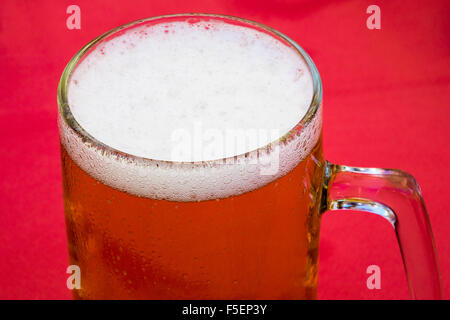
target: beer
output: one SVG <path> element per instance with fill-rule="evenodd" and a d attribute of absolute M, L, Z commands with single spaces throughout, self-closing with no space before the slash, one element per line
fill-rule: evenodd
<path fill-rule="evenodd" d="M 321 119 L 320 108 L 311 113 L 314 82 L 307 63 L 299 51 L 287 40 L 263 28 L 222 18 L 210 19 L 179 17 L 138 23 L 97 41 L 78 57 L 67 78 L 67 104 L 60 106 L 60 130 L 65 214 L 69 246 L 70 263 L 79 266 L 81 271 L 81 288 L 72 292 L 76 299 L 311 299 L 317 296 L 317 251 L 319 231 L 319 210 L 324 169 L 321 141 Z"/>

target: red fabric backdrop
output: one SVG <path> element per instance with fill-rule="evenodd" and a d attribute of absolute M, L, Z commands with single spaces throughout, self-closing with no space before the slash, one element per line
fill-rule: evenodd
<path fill-rule="evenodd" d="M 450 26 L 448 1 L 382 1 L 252 0 L 188 1 L 168 0 L 86 1 L 24 1 L 2 0 L 0 6 L 0 298 L 67 299 L 71 296 L 65 284 L 68 260 L 63 213 L 57 122 L 56 88 L 60 75 L 69 58 L 83 45 L 96 36 L 116 26 L 141 18 L 169 13 L 200 12 L 230 14 L 258 21 L 280 30 L 298 42 L 313 58 L 322 76 L 324 87 L 324 126 L 325 154 L 330 161 L 352 165 L 401 168 L 413 174 L 420 183 L 429 211 L 440 260 L 445 296 L 450 298 L 450 243 L 449 194 L 446 190 L 446 182 L 450 180 L 449 161 L 449 96 L 450 91 L 449 36 Z M 319 299 L 389 299 L 408 298 L 407 284 L 394 234 L 388 223 L 377 217 L 352 213 L 324 215 L 320 245 Z M 381 266 L 382 289 L 369 291 L 366 286 L 366 267 L 372 264 Z M 66 26 L 66 7 L 76 3 L 81 9 L 81 30 L 68 30 Z M 376 3 L 381 9 L 381 30 L 369 30 L 366 26 L 366 7 Z"/>

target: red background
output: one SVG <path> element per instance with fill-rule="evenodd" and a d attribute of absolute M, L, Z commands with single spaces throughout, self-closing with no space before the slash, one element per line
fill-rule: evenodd
<path fill-rule="evenodd" d="M 267 24 L 290 36 L 311 55 L 321 74 L 324 87 L 324 126 L 325 156 L 332 162 L 363 166 L 401 168 L 413 174 L 420 183 L 429 212 L 439 255 L 445 296 L 450 298 L 450 231 L 448 183 L 450 179 L 449 160 L 449 110 L 448 102 L 450 90 L 449 37 L 449 1 L 334 1 L 292 0 L 150 1 L 25 1 L 1 0 L 0 6 L 0 298 L 55 299 L 69 299 L 71 295 L 65 284 L 68 259 L 63 212 L 57 121 L 56 91 L 58 80 L 66 63 L 83 45 L 96 36 L 116 26 L 141 18 L 170 13 L 196 12 L 219 13 L 239 16 Z M 320 246 L 319 299 L 408 299 L 407 284 L 394 234 L 387 222 L 378 217 L 365 214 L 325 214 L 323 221 Z M 366 268 L 373 263 L 381 267 L 381 290 L 368 290 L 366 286 Z M 81 9 L 81 30 L 68 30 L 66 26 L 66 7 L 76 3 Z M 366 26 L 366 7 L 376 3 L 381 9 L 381 30 L 369 30 Z"/>

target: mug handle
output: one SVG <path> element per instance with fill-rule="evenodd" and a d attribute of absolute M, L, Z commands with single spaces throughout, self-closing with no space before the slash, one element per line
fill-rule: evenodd
<path fill-rule="evenodd" d="M 388 220 L 394 228 L 400 249 L 408 281 L 409 291 L 412 299 L 443 299 L 440 275 L 436 251 L 429 219 L 419 186 L 414 177 L 403 171 L 395 169 L 364 168 L 333 164 L 325 161 L 325 178 L 323 191 L 321 212 L 339 210 L 357 210 L 377 214 Z"/>

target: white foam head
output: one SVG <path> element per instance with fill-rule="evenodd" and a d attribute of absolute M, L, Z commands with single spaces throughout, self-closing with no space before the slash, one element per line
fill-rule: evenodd
<path fill-rule="evenodd" d="M 75 69 L 68 83 L 68 100 L 71 112 L 81 127 L 97 140 L 115 149 L 139 157 L 177 162 L 208 161 L 196 165 L 139 159 L 130 161 L 116 155 L 105 153 L 83 141 L 64 121 L 60 121 L 62 142 L 72 158 L 92 176 L 113 187 L 142 196 L 184 201 L 220 198 L 248 191 L 263 185 L 288 172 L 311 151 L 320 134 L 320 116 L 297 136 L 268 153 L 240 158 L 232 164 L 218 165 L 213 160 L 241 155 L 265 146 L 287 133 L 302 119 L 310 106 L 313 94 L 313 80 L 307 65 L 295 49 L 265 32 L 216 20 L 196 22 L 166 22 L 158 24 L 146 24 L 131 29 L 96 46 Z M 273 165 L 275 160 L 278 168 L 272 172 L 267 168 Z"/>

